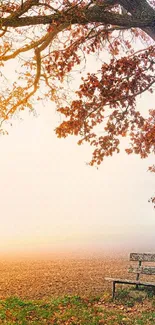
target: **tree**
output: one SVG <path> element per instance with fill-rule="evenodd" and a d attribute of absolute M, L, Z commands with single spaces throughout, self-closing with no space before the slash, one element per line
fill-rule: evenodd
<path fill-rule="evenodd" d="M 1 77 L 0 112 L 1 132 L 3 132 L 2 124 L 16 113 L 27 108 L 33 109 L 33 99 L 40 100 L 47 97 L 56 102 L 59 112 L 64 115 L 64 120 L 56 129 L 57 137 L 65 137 L 69 135 L 78 135 L 80 139 L 78 143 L 88 142 L 95 148 L 90 165 L 99 164 L 103 161 L 104 157 L 119 151 L 120 138 L 126 136 L 130 138 L 130 147 L 125 150 L 129 154 L 133 152 L 144 158 L 151 153 L 155 154 L 155 109 L 150 109 L 146 118 L 136 108 L 136 98 L 146 91 L 153 92 L 155 80 L 155 47 L 152 43 L 155 39 L 155 1 L 137 0 L 46 0 L 27 0 L 23 1 L 5 0 L 1 2 L 1 32 L 0 63 L 2 68 Z M 89 55 L 93 53 L 102 54 L 106 49 L 109 53 L 109 62 L 101 62 L 101 68 L 82 78 L 82 83 L 72 98 L 65 90 L 65 86 L 72 71 L 79 66 L 79 71 L 82 63 L 82 71 Z M 11 84 L 7 84 L 4 74 L 3 66 L 13 59 L 17 59 L 20 64 L 20 69 L 17 73 L 19 79 Z M 142 42 L 142 48 L 136 51 L 132 43 L 140 38 Z M 102 125 L 104 131 L 101 136 L 97 130 L 98 125 Z M 155 167 L 151 166 L 149 170 L 155 173 Z M 150 199 L 155 203 L 155 198 Z"/>

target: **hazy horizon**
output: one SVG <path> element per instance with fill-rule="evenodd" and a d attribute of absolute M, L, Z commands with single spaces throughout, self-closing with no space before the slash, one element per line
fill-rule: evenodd
<path fill-rule="evenodd" d="M 55 105 L 49 101 L 43 104 L 38 102 L 34 105 L 37 117 L 25 111 L 13 119 L 11 128 L 6 122 L 6 128 L 10 135 L 0 136 L 1 159 L 0 164 L 1 221 L 0 232 L 0 257 L 4 255 L 51 255 L 58 252 L 62 254 L 77 254 L 97 252 L 113 251 L 155 251 L 155 210 L 152 204 L 147 201 L 154 194 L 155 182 L 155 174 L 148 172 L 148 167 L 154 164 L 154 155 L 142 160 L 139 156 L 126 154 L 123 149 L 129 146 L 128 139 L 122 139 L 121 152 L 111 157 L 107 157 L 99 168 L 87 166 L 91 158 L 92 149 L 89 145 L 77 146 L 77 137 L 69 137 L 65 139 L 57 139 L 54 130 L 63 118 L 57 113 Z M 153 108 L 155 94 L 143 94 L 138 101 L 138 107 L 146 116 L 149 109 Z M 94 68 L 92 64 L 90 70 Z M 10 72 L 8 69 L 8 77 Z"/>

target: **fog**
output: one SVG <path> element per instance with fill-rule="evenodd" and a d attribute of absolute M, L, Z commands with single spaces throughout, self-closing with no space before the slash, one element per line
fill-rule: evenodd
<path fill-rule="evenodd" d="M 0 256 L 38 256 L 42 257 L 67 254 L 82 255 L 88 254 L 92 255 L 133 251 L 155 251 L 155 211 L 152 204 L 147 201 L 154 194 L 155 176 L 146 170 L 154 163 L 154 157 L 143 160 L 138 156 L 129 156 L 123 151 L 127 144 L 127 139 L 123 140 L 121 153 L 106 159 L 98 169 L 87 165 L 91 158 L 92 149 L 88 145 L 76 146 L 77 139 L 73 137 L 65 139 L 57 139 L 54 130 L 60 121 L 60 116 L 55 113 L 55 107 L 48 102 L 47 107 L 37 106 L 38 117 L 23 112 L 20 119 L 14 119 L 12 127 L 6 126 L 9 131 L 9 136 L 1 136 L 0 141 L 1 158 L 0 165 L 1 220 L 0 235 Z M 144 95 L 142 104 L 144 110 L 148 102 L 148 97 Z M 149 95 L 150 105 L 154 97 Z"/>

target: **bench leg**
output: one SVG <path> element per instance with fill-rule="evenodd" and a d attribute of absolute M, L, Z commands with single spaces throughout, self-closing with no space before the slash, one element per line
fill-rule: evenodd
<path fill-rule="evenodd" d="M 115 283 L 116 285 L 115 281 L 113 281 L 112 290 L 112 299 L 116 298 L 115 297 Z"/>

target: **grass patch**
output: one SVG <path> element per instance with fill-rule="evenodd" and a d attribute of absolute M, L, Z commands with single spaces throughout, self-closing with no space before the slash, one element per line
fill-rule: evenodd
<path fill-rule="evenodd" d="M 83 299 L 77 296 L 67 297 L 62 298 L 54 299 L 46 303 L 42 301 L 23 301 L 17 297 L 13 297 L 5 300 L 0 300 L 0 323 L 9 325 L 13 324 L 20 325 L 27 325 L 31 324 L 36 325 L 50 324 L 57 325 L 63 324 L 70 325 L 75 325 L 79 324 L 83 325 L 87 324 L 98 325 L 100 317 L 96 311 L 96 307 L 94 307 L 95 300 L 93 298 L 93 302 L 86 299 Z"/>
<path fill-rule="evenodd" d="M 7 325 L 73 325 L 137 325 L 155 325 L 155 316 L 154 305 L 155 301 L 153 297 L 150 304 L 150 299 L 142 302 L 136 302 L 136 308 L 130 305 L 127 296 L 127 292 L 121 292 L 119 297 L 120 298 L 113 302 L 107 299 L 106 295 L 99 299 L 99 297 L 87 299 L 76 296 L 66 296 L 62 298 L 52 299 L 47 302 L 43 301 L 24 301 L 17 297 L 12 297 L 4 300 L 0 300 L 0 324 Z M 121 300 L 125 299 L 129 304 L 123 305 Z"/>

